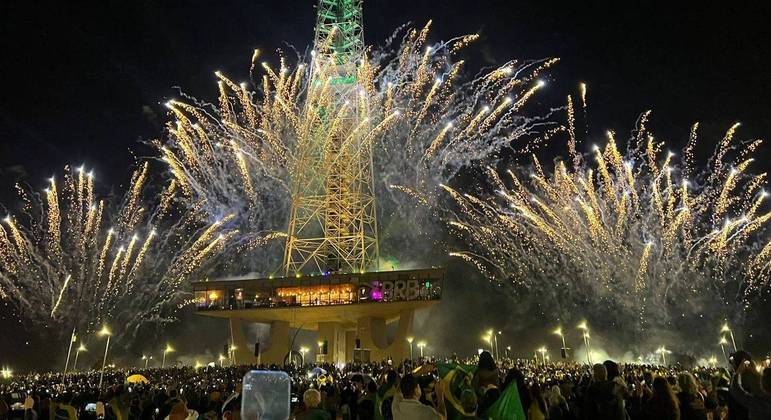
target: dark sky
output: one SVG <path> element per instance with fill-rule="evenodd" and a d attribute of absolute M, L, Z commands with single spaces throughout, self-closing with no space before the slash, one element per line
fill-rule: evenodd
<path fill-rule="evenodd" d="M 314 0 L 236 1 L 171 0 L 29 1 L 0 1 L 0 202 L 7 202 L 14 182 L 21 178 L 37 186 L 67 163 L 92 167 L 102 189 L 126 181 L 133 160 L 131 150 L 150 153 L 136 146 L 137 140 L 160 137 L 166 115 L 162 102 L 177 95 L 175 85 L 198 97 L 216 99 L 214 71 L 220 69 L 238 82 L 247 79 L 252 49 L 261 47 L 268 60 L 275 59 L 274 49 L 291 44 L 303 51 L 312 40 L 315 13 Z M 479 31 L 483 38 L 473 47 L 483 62 L 500 63 L 514 57 L 521 59 L 555 56 L 563 59 L 549 77 L 549 85 L 538 97 L 543 104 L 559 106 L 581 80 L 589 84 L 590 118 L 596 134 L 610 128 L 626 133 L 642 110 L 654 108 L 654 127 L 660 138 L 683 141 L 693 121 L 702 121 L 705 133 L 720 136 L 734 120 L 744 122 L 740 137 L 768 137 L 771 133 L 771 3 L 763 2 L 741 8 L 730 2 L 702 2 L 693 8 L 670 1 L 567 2 L 496 0 L 365 0 L 365 41 L 379 45 L 398 25 L 411 21 L 420 26 L 434 18 L 432 40 Z M 759 164 L 769 168 L 766 146 Z M 489 303 L 489 295 L 479 294 L 480 302 Z M 708 138 L 711 149 L 718 137 Z"/>
<path fill-rule="evenodd" d="M 257 46 L 270 54 L 287 41 L 303 50 L 312 39 L 315 9 L 313 0 L 297 1 L 105 1 L 4 2 L 0 8 L 0 79 L 3 85 L 0 108 L 0 197 L 5 197 L 15 179 L 23 175 L 35 186 L 67 163 L 92 165 L 103 187 L 124 181 L 136 141 L 160 136 L 165 112 L 160 103 L 175 95 L 174 86 L 180 86 L 190 93 L 207 98 L 215 98 L 214 70 L 221 69 L 238 81 L 246 79 L 252 50 Z M 410 21 L 422 25 L 429 17 L 434 19 L 433 39 L 480 31 L 484 38 L 475 46 L 487 60 L 557 56 L 562 58 L 541 101 L 557 104 L 581 81 L 588 82 L 592 124 L 598 133 L 610 128 L 626 133 L 641 110 L 653 108 L 658 136 L 665 138 L 684 138 L 692 121 L 699 120 L 717 136 L 735 119 L 744 122 L 742 134 L 764 137 L 771 133 L 771 118 L 768 111 L 771 98 L 771 26 L 771 6 L 760 3 L 742 8 L 726 2 L 702 2 L 697 8 L 671 4 L 679 2 L 577 2 L 464 0 L 430 1 L 365 0 L 366 43 L 379 44 L 397 25 Z"/>

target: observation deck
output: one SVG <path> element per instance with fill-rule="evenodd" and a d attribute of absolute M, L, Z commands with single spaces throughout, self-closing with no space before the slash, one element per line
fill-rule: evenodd
<path fill-rule="evenodd" d="M 446 272 L 444 268 L 354 273 L 329 273 L 291 277 L 247 278 L 241 277 L 193 282 L 197 314 L 229 319 L 234 344 L 243 352 L 237 354 L 240 363 L 255 362 L 247 349 L 254 347 L 247 344 L 241 328 L 243 322 L 271 323 L 271 344 L 267 349 L 264 343 L 258 344 L 259 350 L 254 352 L 264 362 L 275 362 L 283 358 L 289 349 L 284 347 L 278 350 L 274 343 L 289 343 L 289 327 L 317 331 L 324 348 L 333 349 L 325 352 L 329 361 L 340 362 L 353 360 L 353 349 L 365 349 L 372 352 L 372 358 L 403 357 L 408 351 L 406 337 L 411 336 L 413 314 L 415 310 L 428 307 L 441 300 L 443 284 Z M 386 336 L 386 324 L 399 320 L 395 337 L 390 343 Z"/>

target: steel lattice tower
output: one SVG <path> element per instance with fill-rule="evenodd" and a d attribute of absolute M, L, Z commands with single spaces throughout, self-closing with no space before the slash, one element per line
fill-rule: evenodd
<path fill-rule="evenodd" d="M 344 141 L 363 120 L 361 115 L 367 113 L 355 107 L 341 108 L 344 102 L 357 103 L 356 96 L 360 91 L 356 76 L 358 61 L 363 58 L 364 48 L 362 18 L 362 0 L 319 0 L 314 47 L 315 54 L 311 71 L 314 76 L 310 83 L 329 82 L 332 86 L 334 110 L 306 103 L 306 112 L 317 112 L 321 117 L 316 141 L 307 142 L 299 146 L 297 164 L 292 182 L 292 202 L 284 260 L 285 275 L 313 272 L 339 271 L 344 272 L 360 272 L 377 269 L 378 251 L 377 226 L 371 148 L 361 137 Z M 326 131 L 325 116 L 332 114 L 340 116 L 342 111 L 343 128 L 331 137 Z"/>

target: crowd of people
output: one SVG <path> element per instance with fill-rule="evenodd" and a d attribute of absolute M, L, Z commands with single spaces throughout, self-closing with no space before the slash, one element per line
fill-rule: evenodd
<path fill-rule="evenodd" d="M 465 419 L 498 418 L 535 420 L 588 419 L 634 420 L 641 419 L 668 420 L 771 419 L 771 368 L 755 363 L 747 352 L 738 351 L 730 357 L 730 369 L 620 364 L 609 360 L 592 366 L 569 362 L 542 363 L 532 360 L 504 359 L 496 361 L 487 351 L 472 359 L 457 359 L 370 363 L 365 364 L 288 366 L 174 367 L 163 369 L 116 369 L 104 371 L 103 384 L 99 389 L 100 372 L 27 374 L 0 380 L 0 420 L 11 419 L 38 420 L 111 419 L 127 420 L 166 419 L 174 420 L 217 419 L 241 419 L 242 377 L 252 369 L 283 370 L 291 377 L 290 416 L 299 420 L 352 420 Z M 446 373 L 448 367 L 462 366 L 469 375 L 465 380 L 451 380 Z"/>

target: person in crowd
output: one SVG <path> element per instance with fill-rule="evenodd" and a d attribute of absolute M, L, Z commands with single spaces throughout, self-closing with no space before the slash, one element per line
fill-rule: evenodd
<path fill-rule="evenodd" d="M 553 385 L 549 390 L 546 399 L 548 410 L 548 418 L 551 420 L 564 420 L 569 418 L 570 412 L 567 400 L 562 395 L 561 388 L 557 385 Z"/>
<path fill-rule="evenodd" d="M 326 411 L 330 413 L 330 417 L 334 420 L 337 418 L 337 414 L 341 403 L 340 395 L 336 386 L 330 382 L 323 385 L 322 390 L 322 403 L 323 407 Z"/>
<path fill-rule="evenodd" d="M 546 420 L 548 413 L 548 407 L 541 387 L 538 383 L 534 383 L 530 388 L 530 395 L 531 403 L 526 409 L 527 420 Z"/>
<path fill-rule="evenodd" d="M 395 396 L 392 407 L 392 411 L 394 420 L 435 420 L 446 419 L 446 412 L 444 400 L 443 381 L 438 381 L 436 386 L 437 398 L 437 409 L 420 403 L 420 397 L 421 389 L 416 377 L 409 373 L 401 379 L 400 386 L 400 393 Z"/>
<path fill-rule="evenodd" d="M 727 401 L 729 416 L 728 420 L 749 420 L 749 411 L 743 405 L 738 403 L 734 397 L 734 393 L 729 393 L 727 397 Z M 756 377 L 752 372 L 744 371 L 741 376 L 743 384 L 743 389 L 752 395 L 760 395 L 760 385 Z M 747 352 L 743 350 L 739 350 L 729 355 L 729 362 L 734 373 L 738 372 L 739 368 L 746 362 L 752 363 L 752 356 Z M 735 378 L 730 382 L 735 384 Z"/>
<path fill-rule="evenodd" d="M 321 393 L 317 390 L 312 388 L 307 390 L 303 393 L 303 402 L 306 409 L 296 416 L 296 420 L 332 420 L 329 412 L 319 407 L 321 402 Z"/>
<path fill-rule="evenodd" d="M 392 420 L 392 413 L 391 409 L 394 397 L 398 391 L 399 379 L 398 373 L 394 369 L 388 368 L 385 374 L 385 381 L 378 389 L 377 394 L 375 412 L 375 420 Z"/>
<path fill-rule="evenodd" d="M 665 420 L 680 420 L 680 409 L 678 400 L 667 379 L 661 376 L 654 377 L 652 388 L 653 393 L 651 398 L 643 408 L 644 418 L 648 419 Z"/>
<path fill-rule="evenodd" d="M 707 411 L 705 405 L 704 395 L 700 392 L 695 377 L 689 372 L 681 372 L 677 378 L 678 386 L 680 390 L 677 394 L 678 401 L 680 409 L 680 414 L 681 420 L 707 420 Z"/>
<path fill-rule="evenodd" d="M 741 406 L 746 410 L 749 420 L 771 419 L 771 367 L 763 369 L 760 382 L 761 386 L 760 393 L 752 394 L 745 390 L 743 383 L 745 374 L 752 374 L 752 370 L 756 369 L 750 360 L 744 360 L 738 365 L 730 386 L 730 394 L 734 402 Z"/>
<path fill-rule="evenodd" d="M 164 420 L 196 420 L 199 415 L 197 411 L 188 408 L 185 401 L 180 398 L 176 398 L 171 404 L 171 409 L 169 414 Z"/>
<path fill-rule="evenodd" d="M 241 394 L 237 394 L 226 400 L 222 407 L 222 420 L 241 420 Z"/>
<path fill-rule="evenodd" d="M 602 364 L 595 364 L 593 367 L 593 375 L 592 382 L 587 389 L 585 395 L 585 400 L 582 412 L 582 418 L 588 420 L 625 420 L 627 416 L 624 407 L 624 402 L 618 392 L 618 388 L 615 382 L 608 380 L 607 371 L 606 367 Z"/>
<path fill-rule="evenodd" d="M 358 408 L 357 412 L 358 420 L 374 420 L 375 416 L 375 401 L 377 397 L 377 386 L 374 381 L 370 381 L 365 386 L 366 390 L 360 397 L 357 404 Z"/>
<path fill-rule="evenodd" d="M 492 386 L 499 387 L 499 372 L 495 361 L 490 352 L 484 351 L 479 354 L 479 359 L 476 370 L 472 379 L 472 386 L 479 397 L 482 397 L 489 387 Z"/>

